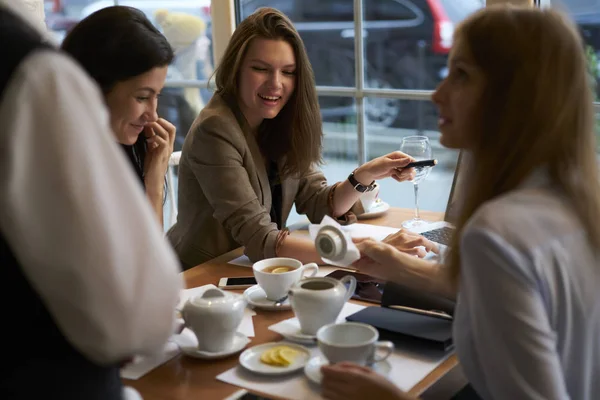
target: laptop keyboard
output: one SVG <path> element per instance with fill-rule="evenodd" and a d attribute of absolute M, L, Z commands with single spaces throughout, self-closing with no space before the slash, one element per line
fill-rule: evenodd
<path fill-rule="evenodd" d="M 449 245 L 454 228 L 447 226 L 441 228 L 429 231 L 423 232 L 422 235 L 423 236 L 431 241 L 445 245 Z"/>

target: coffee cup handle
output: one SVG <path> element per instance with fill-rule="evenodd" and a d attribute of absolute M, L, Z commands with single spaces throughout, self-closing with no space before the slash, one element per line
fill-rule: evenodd
<path fill-rule="evenodd" d="M 346 275 L 340 279 L 340 282 L 344 284 L 345 285 L 349 282 L 349 286 L 346 292 L 344 299 L 344 303 L 348 301 L 350 298 L 355 292 L 357 282 L 355 277 L 351 275 Z"/>
<path fill-rule="evenodd" d="M 373 362 L 376 363 L 382 361 L 386 359 L 391 355 L 394 350 L 395 346 L 394 345 L 391 341 L 379 341 L 375 343 L 375 353 L 373 356 Z M 376 352 L 380 350 L 386 353 L 382 356 L 378 356 Z"/>
<path fill-rule="evenodd" d="M 311 263 L 303 265 L 303 269 L 302 274 L 303 272 L 303 278 L 308 277 L 313 277 L 318 273 L 319 269 L 318 265 L 315 263 Z M 313 272 L 309 275 L 306 274 L 306 271 L 310 269 Z"/>

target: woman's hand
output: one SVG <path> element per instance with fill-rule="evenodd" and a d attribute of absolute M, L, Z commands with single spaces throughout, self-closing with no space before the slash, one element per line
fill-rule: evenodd
<path fill-rule="evenodd" d="M 439 255 L 439 248 L 437 244 L 429 240 L 420 234 L 409 231 L 407 230 L 401 229 L 397 232 L 389 235 L 383 240 L 383 242 L 392 246 L 398 250 L 405 253 L 415 255 L 421 258 L 425 257 L 429 251 Z"/>
<path fill-rule="evenodd" d="M 381 242 L 392 246 L 397 250 L 404 253 L 422 258 L 426 256 L 429 251 L 439 255 L 439 248 L 437 244 L 427 239 L 423 236 L 417 233 L 402 229 L 397 232 L 389 235 Z M 371 238 L 356 238 L 352 240 L 356 245 Z"/>
<path fill-rule="evenodd" d="M 397 281 L 399 273 L 406 268 L 414 265 L 416 261 L 424 261 L 413 255 L 398 250 L 390 244 L 370 239 L 362 239 L 355 240 L 356 245 L 361 254 L 361 258 L 353 264 L 359 271 L 368 275 L 388 281 Z"/>
<path fill-rule="evenodd" d="M 399 250 L 391 244 L 410 243 L 410 234 L 407 242 L 403 236 L 404 232 L 388 236 L 385 240 L 391 243 L 386 243 L 369 239 L 360 240 L 356 245 L 361 254 L 361 258 L 352 265 L 363 273 L 384 280 L 398 283 L 452 299 L 456 299 L 457 288 L 454 280 L 451 275 L 451 271 L 435 261 L 422 259 L 418 257 Z M 416 239 L 427 250 L 437 251 L 437 246 L 425 238 L 421 239 Z"/>
<path fill-rule="evenodd" d="M 411 157 L 399 151 L 396 151 L 374 159 L 360 166 L 355 172 L 355 178 L 361 183 L 368 186 L 372 181 L 389 177 L 391 177 L 400 182 L 414 179 L 415 175 L 414 168 L 403 169 L 404 166 L 415 160 Z"/>
<path fill-rule="evenodd" d="M 371 398 L 381 400 L 407 400 L 412 398 L 404 393 L 386 378 L 374 372 L 368 368 L 351 363 L 344 362 L 333 365 L 323 366 L 321 370 L 323 375 L 322 386 L 322 394 L 327 399 L 337 400 L 366 399 Z"/>
<path fill-rule="evenodd" d="M 147 124 L 144 129 L 144 133 L 147 138 L 147 152 L 144 165 L 145 183 L 147 190 L 156 191 L 162 193 L 164 182 L 164 178 L 168 167 L 169 159 L 173 151 L 173 147 L 176 134 L 176 127 L 164 119 L 160 118 L 157 121 Z"/>

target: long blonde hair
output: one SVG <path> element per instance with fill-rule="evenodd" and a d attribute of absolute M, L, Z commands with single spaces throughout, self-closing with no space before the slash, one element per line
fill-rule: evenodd
<path fill-rule="evenodd" d="M 253 38 L 261 38 L 286 41 L 292 46 L 296 60 L 296 88 L 287 103 L 275 118 L 264 120 L 259 129 L 258 141 L 264 156 L 275 161 L 283 160 L 282 176 L 300 176 L 307 173 L 313 165 L 321 163 L 321 155 L 323 135 L 319 104 L 313 71 L 302 40 L 290 20 L 281 12 L 272 8 L 260 8 L 240 23 L 232 35 L 221 62 L 216 71 L 216 79 L 217 93 L 238 100 L 239 72 L 248 48 Z"/>
<path fill-rule="evenodd" d="M 469 50 L 473 60 L 483 73 L 486 81 L 472 136 L 473 169 L 470 174 L 450 256 L 450 266 L 456 283 L 460 269 L 460 237 L 465 224 L 483 203 L 515 188 L 538 167 L 546 165 L 551 180 L 571 203 L 587 233 L 591 245 L 600 249 L 600 190 L 595 149 L 593 98 L 587 73 L 583 44 L 576 28 L 562 13 L 552 10 L 498 6 L 484 9 L 467 18 L 457 29 L 454 40 Z"/>

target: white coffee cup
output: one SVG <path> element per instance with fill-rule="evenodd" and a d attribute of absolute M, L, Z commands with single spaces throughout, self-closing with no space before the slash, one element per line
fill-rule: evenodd
<path fill-rule="evenodd" d="M 378 183 L 374 183 L 374 189 L 370 191 L 366 192 L 363 193 L 360 197 L 360 202 L 365 213 L 371 212 L 370 211 L 378 197 L 380 189 Z"/>
<path fill-rule="evenodd" d="M 352 322 L 347 322 L 343 323 L 333 324 L 326 325 L 319 329 L 316 336 L 319 348 L 328 361 L 333 364 L 344 361 L 353 362 L 362 365 L 370 365 L 376 362 L 383 361 L 391 355 L 394 349 L 394 344 L 389 341 L 378 341 L 379 335 L 378 331 L 372 326 L 367 324 Z M 376 355 L 378 350 L 382 351 L 383 355 Z"/>
<path fill-rule="evenodd" d="M 310 270 L 313 272 L 307 277 L 312 277 L 316 275 L 319 269 L 317 263 L 311 263 L 304 265 L 299 261 L 291 258 L 278 257 L 263 260 L 253 264 L 253 269 L 254 275 L 259 286 L 265 291 L 268 300 L 276 301 L 288 295 L 289 288 L 303 278 L 306 271 Z M 280 273 L 266 272 L 264 271 L 274 266 L 289 267 L 294 268 L 287 272 Z"/>

